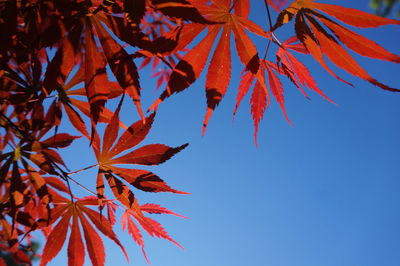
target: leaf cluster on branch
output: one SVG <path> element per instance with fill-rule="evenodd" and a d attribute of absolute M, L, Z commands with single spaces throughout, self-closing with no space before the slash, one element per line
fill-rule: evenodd
<path fill-rule="evenodd" d="M 258 126 L 270 102 L 271 94 L 280 106 L 286 119 L 290 122 L 285 110 L 284 89 L 281 80 L 285 77 L 307 97 L 305 88 L 311 89 L 330 101 L 320 88 L 297 54 L 310 55 L 330 74 L 346 84 L 352 85 L 336 74 L 327 63 L 327 59 L 341 69 L 382 89 L 395 92 L 400 91 L 375 79 L 360 66 L 347 49 L 362 56 L 399 63 L 400 57 L 386 50 L 376 43 L 349 29 L 347 25 L 368 28 L 400 23 L 399 21 L 380 17 L 357 10 L 311 0 L 297 0 L 289 4 L 282 0 L 265 0 L 266 25 L 258 25 L 249 18 L 251 0 L 57 0 L 2 0 L 0 4 L 0 30 L 2 37 L 0 48 L 0 248 L 13 255 L 16 263 L 20 262 L 20 246 L 31 242 L 31 232 L 41 230 L 47 238 L 41 258 L 41 265 L 45 265 L 59 253 L 69 235 L 67 247 L 69 265 L 83 265 L 86 251 L 93 265 L 105 265 L 105 252 L 100 235 L 107 237 L 117 244 L 128 259 L 128 255 L 114 231 L 117 209 L 123 212 L 120 222 L 141 248 L 146 259 L 143 239 L 140 227 L 150 235 L 166 239 L 181 247 L 149 214 L 168 214 L 183 217 L 155 203 L 140 204 L 133 189 L 151 192 L 187 193 L 172 188 L 154 172 L 135 168 L 139 165 L 149 166 L 164 163 L 187 146 L 172 147 L 162 144 L 141 145 L 152 127 L 158 107 L 169 97 L 188 88 L 206 71 L 205 93 L 207 98 L 203 134 L 212 114 L 223 98 L 230 84 L 232 68 L 232 50 L 237 55 L 243 67 L 234 111 L 234 115 L 246 94 L 250 94 L 250 109 L 255 128 L 254 135 L 256 141 Z M 98 163 L 76 171 L 70 171 L 59 150 L 68 148 L 78 138 L 86 139 Z M 146 112 L 141 102 L 142 89 L 139 78 L 142 73 L 141 69 L 151 63 L 153 77 L 158 77 L 157 87 L 166 87 Z M 140 119 L 128 127 L 119 119 L 123 102 L 131 101 Z M 98 168 L 97 177 L 93 177 L 93 187 L 86 187 L 79 182 L 78 174 L 94 167 Z M 294 24 L 294 36 L 281 41 L 274 31 Z M 79 186 L 89 194 L 81 199 L 71 192 L 71 184 Z M 266 46 L 260 51 L 253 42 L 251 35 L 256 35 L 266 40 Z M 111 99 L 119 103 L 114 112 L 105 106 Z M 59 127 L 65 124 L 71 125 L 74 132 L 59 132 Z M 277 46 L 276 53 L 268 53 L 271 44 Z M 272 10 L 278 13 L 274 24 L 271 19 Z M 112 195 L 105 195 L 106 186 L 110 189 Z M 127 46 L 135 52 L 128 52 Z"/>

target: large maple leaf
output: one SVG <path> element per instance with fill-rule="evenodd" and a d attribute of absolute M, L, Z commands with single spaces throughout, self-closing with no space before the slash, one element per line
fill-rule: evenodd
<path fill-rule="evenodd" d="M 100 12 L 96 14 L 96 6 L 92 7 L 82 7 L 81 14 L 83 19 L 74 21 L 74 26 L 63 39 L 60 45 L 60 48 L 51 62 L 50 62 L 46 72 L 46 78 L 44 84 L 48 93 L 57 89 L 59 85 L 63 85 L 68 75 L 74 66 L 79 64 L 83 72 L 81 78 L 85 85 L 85 92 L 90 108 L 90 116 L 93 124 L 92 129 L 99 120 L 104 107 L 110 93 L 108 77 L 105 66 L 109 65 L 112 72 L 116 78 L 119 85 L 132 99 L 140 116 L 144 119 L 140 101 L 140 89 L 139 77 L 136 66 L 122 47 L 116 40 L 114 40 L 104 27 L 99 18 L 104 14 Z M 100 42 L 101 49 L 96 41 L 97 37 Z"/>
<path fill-rule="evenodd" d="M 234 117 L 245 95 L 249 93 L 251 86 L 255 84 L 252 91 L 250 101 L 250 110 L 254 123 L 255 130 L 254 133 L 254 139 L 257 146 L 257 136 L 259 124 L 266 110 L 270 103 L 269 91 L 264 89 L 268 86 L 272 94 L 280 106 L 287 121 L 291 123 L 285 110 L 284 88 L 280 80 L 279 75 L 285 76 L 308 98 L 309 98 L 303 88 L 306 87 L 316 92 L 329 101 L 333 103 L 318 87 L 315 81 L 308 70 L 303 63 L 296 58 L 290 51 L 294 51 L 305 54 L 310 54 L 302 43 L 298 43 L 297 37 L 292 37 L 282 43 L 276 52 L 277 59 L 276 63 L 263 59 L 259 61 L 258 73 L 261 75 L 256 75 L 249 70 L 250 66 L 244 69 L 238 89 L 236 104 L 233 114 Z M 263 77 L 266 73 L 267 78 L 260 80 L 259 77 Z M 262 82 L 267 82 L 263 87 Z"/>
<path fill-rule="evenodd" d="M 278 49 L 276 54 L 277 58 L 277 64 L 282 74 L 286 75 L 295 86 L 304 94 L 306 98 L 309 98 L 307 94 L 302 87 L 305 86 L 312 90 L 316 92 L 329 101 L 333 103 L 333 101 L 327 97 L 319 87 L 309 71 L 303 63 L 292 54 L 293 51 L 298 52 L 304 54 L 309 54 L 308 50 L 304 46 L 302 43 L 296 43 L 299 42 L 298 37 L 293 36 L 282 43 Z"/>
<path fill-rule="evenodd" d="M 79 131 L 84 137 L 90 138 L 86 125 L 79 112 L 83 113 L 87 117 L 91 118 L 91 108 L 89 102 L 73 97 L 78 96 L 87 97 L 85 88 L 75 88 L 82 82 L 84 82 L 85 68 L 81 66 L 75 75 L 66 83 L 60 82 L 56 88 L 57 96 L 50 106 L 48 116 L 47 114 L 47 119 L 51 120 L 58 126 L 61 122 L 63 113 L 62 110 L 64 110 L 73 127 Z M 117 82 L 108 81 L 103 81 L 102 85 L 107 91 L 106 98 L 110 99 L 120 95 L 123 91 Z M 98 122 L 109 123 L 113 113 L 107 107 L 102 107 L 102 111 L 98 113 Z M 125 127 L 122 123 L 121 126 Z"/>
<path fill-rule="evenodd" d="M 117 176 L 138 189 L 149 192 L 169 192 L 185 194 L 185 192 L 173 189 L 166 184 L 162 179 L 150 171 L 138 169 L 128 169 L 115 166 L 121 164 L 152 165 L 161 164 L 186 147 L 188 144 L 173 148 L 163 144 L 150 144 L 146 145 L 118 157 L 118 155 L 141 143 L 147 135 L 153 122 L 154 114 L 146 118 L 145 123 L 140 120 L 129 126 L 123 134 L 118 139 L 119 123 L 119 113 L 123 97 L 111 120 L 105 129 L 102 146 L 98 135 L 96 134 L 93 141 L 93 146 L 99 167 L 96 186 L 97 190 L 97 194 L 101 204 L 104 192 L 104 176 L 115 196 L 124 206 L 141 214 L 141 211 L 136 198 L 133 193 Z"/>
<path fill-rule="evenodd" d="M 230 37 L 234 36 L 238 55 L 241 61 L 246 67 L 242 82 L 239 91 L 235 112 L 243 96 L 248 92 L 253 80 L 257 80 L 251 99 L 251 111 L 255 126 L 255 137 L 257 134 L 258 124 L 268 104 L 268 87 L 281 107 L 288 121 L 284 106 L 284 97 L 283 88 L 277 74 L 286 76 L 308 97 L 301 86 L 306 86 L 331 101 L 317 86 L 306 67 L 288 51 L 290 50 L 310 54 L 331 74 L 340 80 L 351 85 L 333 72 L 324 61 L 323 55 L 327 56 L 333 63 L 353 75 L 366 80 L 386 90 L 399 91 L 384 84 L 371 77 L 353 58 L 340 43 L 363 56 L 399 63 L 399 56 L 389 52 L 374 42 L 342 26 L 324 15 L 320 11 L 332 16 L 348 24 L 359 27 L 375 27 L 390 24 L 399 24 L 399 21 L 379 17 L 356 10 L 333 5 L 321 4 L 310 0 L 294 2 L 279 14 L 276 24 L 271 28 L 271 32 L 296 17 L 295 28 L 297 36 L 301 44 L 292 44 L 297 39 L 292 39 L 282 43 L 270 32 L 265 32 L 257 25 L 247 19 L 249 11 L 249 1 L 199 1 L 185 2 L 185 8 L 195 8 L 208 20 L 217 24 L 193 23 L 185 24 L 166 34 L 165 38 L 169 40 L 176 40 L 176 45 L 170 50 L 164 51 L 164 55 L 176 52 L 185 47 L 204 30 L 208 29 L 207 35 L 184 56 L 174 68 L 167 84 L 167 88 L 148 110 L 156 109 L 163 100 L 173 94 L 185 90 L 197 79 L 205 67 L 214 42 L 220 33 L 220 37 L 209 65 L 206 80 L 207 111 L 203 124 L 203 134 L 212 113 L 225 94 L 230 81 L 231 65 L 231 58 Z M 255 46 L 247 35 L 245 29 L 261 36 L 272 39 L 279 46 L 277 56 L 278 60 L 277 64 L 259 59 Z M 175 1 L 166 1 L 168 8 L 173 9 Z M 266 72 L 268 78 L 263 77 Z"/>
<path fill-rule="evenodd" d="M 40 265 L 45 265 L 53 259 L 60 251 L 66 239 L 68 228 L 71 228 L 68 246 L 68 265 L 84 265 L 85 251 L 80 227 L 82 228 L 88 254 L 93 265 L 104 265 L 105 257 L 104 245 L 99 235 L 93 227 L 93 225 L 103 234 L 115 242 L 121 249 L 128 260 L 128 255 L 114 232 L 110 223 L 105 219 L 101 219 L 101 214 L 87 207 L 87 205 L 96 205 L 97 201 L 94 197 L 84 198 L 73 202 L 69 200 L 61 197 L 55 202 L 57 206 L 52 211 L 52 217 L 51 224 L 55 224 L 58 219 L 59 221 L 52 229 L 47 237 L 47 241 L 42 254 Z"/>
<path fill-rule="evenodd" d="M 156 221 L 148 217 L 141 216 L 134 212 L 130 210 L 126 210 L 121 217 L 122 229 L 123 230 L 127 229 L 129 233 L 137 244 L 142 248 L 142 252 L 146 260 L 149 261 L 145 252 L 144 247 L 144 242 L 143 237 L 139 228 L 134 221 L 135 219 L 141 226 L 150 236 L 154 236 L 168 240 L 175 244 L 179 247 L 182 248 L 180 244 L 171 238 L 161 225 Z M 186 218 L 167 209 L 156 204 L 148 203 L 140 206 L 141 211 L 152 214 L 169 214 L 184 218 Z"/>
<path fill-rule="evenodd" d="M 400 91 L 399 89 L 392 88 L 378 81 L 370 76 L 343 47 L 340 43 L 341 42 L 350 49 L 361 55 L 382 60 L 400 63 L 400 57 L 389 52 L 376 43 L 362 36 L 339 24 L 321 13 L 321 11 L 347 24 L 357 27 L 367 28 L 372 27 L 376 27 L 391 24 L 400 24 L 400 21 L 376 16 L 354 9 L 328 4 L 318 3 L 311 0 L 297 0 L 279 14 L 277 21 L 272 30 L 277 28 L 288 22 L 295 17 L 295 29 L 297 36 L 317 62 L 331 74 L 340 80 L 344 81 L 331 70 L 326 63 L 322 55 L 324 55 L 337 66 L 342 69 L 355 76 L 365 80 L 385 90 L 394 91 Z M 327 28 L 331 33 L 326 30 Z"/>
<path fill-rule="evenodd" d="M 31 120 L 23 120 L 17 125 L 21 125 L 17 132 L 20 135 L 25 137 L 16 144 L 13 138 L 9 140 L 15 144 L 13 151 L 1 153 L 0 156 L 0 161 L 4 161 L 0 168 L 0 184 L 2 184 L 6 176 L 11 165 L 20 161 L 23 167 L 21 168 L 29 173 L 29 169 L 28 166 L 33 164 L 46 173 L 53 174 L 57 174 L 56 168 L 60 166 L 66 166 L 62 158 L 56 150 L 60 148 L 68 147 L 78 137 L 70 135 L 66 133 L 59 133 L 47 138 L 43 140 L 48 132 L 54 127 L 54 124 L 50 123 L 47 118 L 51 110 L 48 110 L 46 115 L 41 104 L 38 104 L 31 115 Z"/>
<path fill-rule="evenodd" d="M 206 36 L 182 58 L 175 67 L 168 82 L 166 90 L 162 93 L 158 100 L 149 108 L 151 110 L 156 109 L 163 100 L 173 94 L 184 90 L 190 86 L 199 76 L 205 67 L 213 44 L 220 32 L 222 32 L 209 65 L 206 81 L 207 110 L 203 125 L 203 134 L 205 130 L 214 109 L 217 107 L 225 94 L 230 81 L 231 71 L 231 56 L 230 39 L 233 34 L 236 45 L 236 50 L 242 63 L 247 66 L 251 60 L 258 62 L 258 54 L 255 46 L 246 33 L 246 29 L 256 34 L 266 37 L 270 37 L 263 29 L 253 22 L 247 19 L 250 10 L 249 1 L 244 0 L 234 1 L 228 1 L 214 0 L 209 4 L 205 1 L 192 1 L 193 6 L 198 9 L 203 16 L 216 24 L 206 24 L 192 23 L 186 24 L 172 32 L 168 38 L 175 38 L 178 43 L 173 51 L 177 51 L 188 44 L 199 34 L 207 28 L 208 32 Z M 258 66 L 251 69 L 262 81 L 262 75 L 258 73 Z"/>

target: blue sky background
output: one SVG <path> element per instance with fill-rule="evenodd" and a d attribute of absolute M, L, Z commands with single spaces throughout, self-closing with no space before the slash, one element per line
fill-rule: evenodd
<path fill-rule="evenodd" d="M 327 74 L 310 58 L 304 61 L 311 71 L 319 86 L 337 105 L 332 104 L 310 91 L 311 100 L 306 100 L 295 87 L 284 79 L 286 108 L 294 127 L 287 123 L 274 99 L 260 125 L 257 149 L 253 140 L 253 126 L 249 110 L 249 96 L 244 99 L 232 128 L 232 114 L 242 68 L 234 51 L 232 78 L 228 93 L 211 119 L 205 136 L 201 137 L 201 127 L 206 107 L 204 90 L 205 74 L 188 90 L 173 97 L 161 105 L 152 130 L 144 144 L 161 143 L 176 146 L 189 142 L 190 146 L 163 165 L 149 168 L 165 180 L 174 188 L 192 193 L 191 195 L 177 195 L 169 193 L 136 193 L 141 203 L 157 203 L 190 218 L 184 219 L 173 216 L 152 216 L 161 223 L 173 238 L 185 247 L 184 251 L 165 240 L 145 237 L 147 255 L 154 266 L 333 266 L 400 266 L 400 217 L 399 210 L 400 196 L 399 129 L 400 94 L 387 92 L 334 68 L 343 77 L 356 86 L 350 87 Z M 400 88 L 399 65 L 355 56 L 357 60 L 375 78 L 396 88 Z M 399 54 L 400 31 L 398 26 L 387 26 L 376 29 L 358 31 L 382 45 L 392 52 Z M 85 139 L 80 139 L 64 153 L 72 171 L 96 163 Z M 147 265 L 140 250 L 127 233 L 122 233 L 118 223 L 114 229 L 130 255 L 132 265 Z M 104 239 L 107 265 L 127 265 L 123 254 L 113 242 Z M 141 77 L 144 105 L 146 109 L 161 91 L 155 91 L 155 79 L 148 78 L 144 71 Z M 252 1 L 252 19 L 267 29 L 267 20 L 263 1 Z M 93 169 L 74 177 L 94 190 L 97 169 Z M 331 2 L 371 12 L 367 0 Z M 139 119 L 133 106 L 125 105 L 123 120 L 127 125 Z M 48 265 L 63 265 L 67 263 L 66 248 Z M 266 41 L 255 38 L 262 54 Z M 72 188 L 77 195 L 85 195 L 84 191 L 77 187 Z M 282 29 L 277 35 L 283 39 L 289 34 Z M 86 254 L 86 266 L 91 264 Z M 292 31 L 293 25 L 283 28 Z"/>

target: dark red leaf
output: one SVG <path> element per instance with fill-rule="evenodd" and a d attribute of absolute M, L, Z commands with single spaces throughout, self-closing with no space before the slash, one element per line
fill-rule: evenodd
<path fill-rule="evenodd" d="M 98 121 L 101 113 L 108 98 L 108 90 L 104 85 L 108 80 L 106 72 L 106 63 L 103 54 L 101 53 L 96 45 L 93 35 L 93 30 L 91 26 L 91 23 L 87 23 L 85 33 L 86 46 L 85 49 L 85 87 L 88 100 L 90 107 L 92 121 L 93 121 L 95 125 Z"/>
<path fill-rule="evenodd" d="M 172 17 L 203 24 L 208 24 L 213 23 L 202 16 L 198 10 L 189 2 L 185 0 L 151 0 L 151 1 L 155 8 L 161 12 L 165 15 Z"/>
<path fill-rule="evenodd" d="M 145 146 L 144 146 L 126 154 L 122 156 L 111 160 L 110 163 L 113 164 L 130 164 L 153 165 L 157 165 L 162 163 L 166 161 L 189 145 L 187 144 L 174 148 L 172 148 L 163 144 L 150 144 Z"/>

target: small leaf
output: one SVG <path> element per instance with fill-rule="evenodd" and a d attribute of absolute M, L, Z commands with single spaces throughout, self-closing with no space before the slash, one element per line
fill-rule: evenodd
<path fill-rule="evenodd" d="M 318 9 L 338 19 L 345 23 L 353 26 L 365 28 L 376 27 L 393 24 L 400 24 L 399 20 L 390 19 L 383 17 L 378 16 L 361 11 L 356 9 L 348 8 L 336 5 L 321 3 L 312 2 L 310 7 Z"/>
<path fill-rule="evenodd" d="M 241 102 L 244 97 L 248 92 L 255 78 L 255 76 L 249 71 L 248 71 L 244 74 L 243 74 L 238 88 L 238 92 L 236 100 L 236 104 L 233 112 L 233 116 L 235 116 L 236 113 L 238 108 L 239 108 Z"/>
<path fill-rule="evenodd" d="M 157 165 L 162 163 L 166 161 L 189 145 L 187 144 L 174 148 L 172 148 L 163 144 L 150 144 L 145 146 L 144 146 L 126 154 L 122 156 L 111 160 L 110 163 L 113 164 L 130 164 L 153 165 Z"/>
<path fill-rule="evenodd" d="M 109 167 L 115 175 L 117 175 L 121 177 L 130 184 L 141 190 L 148 192 L 170 192 L 184 194 L 188 194 L 188 193 L 173 189 L 166 184 L 162 179 L 153 173 L 149 171 L 137 169 L 128 169 L 116 167 L 112 166 L 114 167 Z"/>
<path fill-rule="evenodd" d="M 121 220 L 122 226 L 122 227 L 123 232 L 127 227 L 129 233 L 137 244 L 142 247 L 142 252 L 147 262 L 149 263 L 149 261 L 145 252 L 144 247 L 144 243 L 142 235 L 139 229 L 135 223 L 134 223 L 130 217 L 130 212 L 131 211 L 127 210 L 122 214 Z"/>
<path fill-rule="evenodd" d="M 275 98 L 279 104 L 284 115 L 287 121 L 291 124 L 291 123 L 287 115 L 284 104 L 284 94 L 282 85 L 278 77 L 272 70 L 269 63 L 270 62 L 264 61 L 266 72 L 267 70 L 268 76 L 268 82 L 270 86 L 272 92 Z"/>
<path fill-rule="evenodd" d="M 141 143 L 145 137 L 146 137 L 150 130 L 155 117 L 155 113 L 145 118 L 145 123 L 141 120 L 134 123 L 123 133 L 115 145 L 109 152 L 109 157 L 113 157 Z"/>
<path fill-rule="evenodd" d="M 310 22 L 310 26 L 315 35 L 318 40 L 322 50 L 327 57 L 336 65 L 341 68 L 345 70 L 351 74 L 360 78 L 366 80 L 375 85 L 385 90 L 392 91 L 400 91 L 400 90 L 392 88 L 386 85 L 381 83 L 375 79 L 374 79 L 350 56 L 346 50 L 335 41 L 334 41 L 333 37 L 324 31 L 322 27 L 311 17 L 307 16 L 307 20 Z"/>
<path fill-rule="evenodd" d="M 187 217 L 180 215 L 165 208 L 157 204 L 148 203 L 146 204 L 141 205 L 141 209 L 144 213 L 145 212 L 153 214 L 169 214 L 177 216 L 183 218 L 187 218 Z"/>
<path fill-rule="evenodd" d="M 102 153 L 104 154 L 108 153 L 108 152 L 118 136 L 119 126 L 119 114 L 122 103 L 122 97 L 121 100 L 115 112 L 112 117 L 110 122 L 107 126 L 104 133 L 104 138 L 103 142 Z"/>
<path fill-rule="evenodd" d="M 391 53 L 376 43 L 348 29 L 320 15 L 319 18 L 335 35 L 335 36 L 349 48 L 354 51 L 364 56 L 385 60 L 397 63 L 400 63 L 400 56 Z"/>
<path fill-rule="evenodd" d="M 162 226 L 161 224 L 156 221 L 152 219 L 147 217 L 142 218 L 138 218 L 136 215 L 135 219 L 136 218 L 143 228 L 145 230 L 152 236 L 157 236 L 155 237 L 163 238 L 170 241 L 182 249 L 184 248 L 177 242 L 169 236 L 169 235 Z"/>
<path fill-rule="evenodd" d="M 257 139 L 258 127 L 259 123 L 262 118 L 265 111 L 267 107 L 267 102 L 268 96 L 265 92 L 258 80 L 254 87 L 250 102 L 251 102 L 251 113 L 253 118 L 255 130 L 254 133 L 254 140 L 257 146 Z"/>
<path fill-rule="evenodd" d="M 305 24 L 303 16 L 298 16 L 296 17 L 295 26 L 297 36 L 299 39 L 304 45 L 313 57 L 327 72 L 339 80 L 351 86 L 353 86 L 352 84 L 344 80 L 335 74 L 328 66 L 325 61 L 323 57 L 323 54 L 320 47 L 319 48 L 318 42 L 314 35 L 306 24 Z"/>
<path fill-rule="evenodd" d="M 74 140 L 81 137 L 77 136 L 72 136 L 66 133 L 61 133 L 54 135 L 46 140 L 39 142 L 45 147 L 64 148 L 69 146 L 72 142 Z"/>
<path fill-rule="evenodd" d="M 68 76 L 72 70 L 75 64 L 74 59 L 75 61 L 76 56 L 75 52 L 75 48 L 79 39 L 77 34 L 80 34 L 81 29 L 77 28 L 71 32 L 70 37 L 65 37 L 63 38 L 61 46 L 57 51 L 54 57 L 50 62 L 47 68 L 44 79 L 43 84 L 49 94 L 59 86 L 64 84 Z"/>
<path fill-rule="evenodd" d="M 197 23 L 208 24 L 212 23 L 212 22 L 203 17 L 195 7 L 189 2 L 185 0 L 153 0 L 151 1 L 155 8 L 164 14 L 171 17 L 178 18 L 188 21 L 196 22 Z"/>
<path fill-rule="evenodd" d="M 69 192 L 68 188 L 65 184 L 65 181 L 60 180 L 60 178 L 56 177 L 45 177 L 44 179 L 47 184 L 63 192 L 67 193 Z"/>
<path fill-rule="evenodd" d="M 135 63 L 131 60 L 126 52 L 111 36 L 104 28 L 99 21 L 96 16 L 92 20 L 98 34 L 100 42 L 109 65 L 117 80 L 120 85 L 124 90 L 132 99 L 141 118 L 144 120 L 144 117 L 140 102 L 140 89 L 139 77 Z"/>
<path fill-rule="evenodd" d="M 126 185 L 123 184 L 120 180 L 116 178 L 111 174 L 106 172 L 105 176 L 114 195 L 117 199 L 119 201 L 125 206 L 129 209 L 133 210 L 141 216 L 143 216 L 142 211 L 141 213 L 140 207 L 136 198 L 132 192 L 128 189 Z"/>
<path fill-rule="evenodd" d="M 213 43 L 221 27 L 215 26 L 211 26 L 209 31 L 205 38 L 185 55 L 182 59 L 175 67 L 171 75 L 168 83 L 167 88 L 161 95 L 157 101 L 150 106 L 149 110 L 153 110 L 166 98 L 175 93 L 181 92 L 187 88 L 198 78 L 205 66 Z"/>
<path fill-rule="evenodd" d="M 84 122 L 76 110 L 74 110 L 70 104 L 65 104 L 63 105 L 66 113 L 72 125 L 87 138 L 90 139 L 86 126 Z"/>

